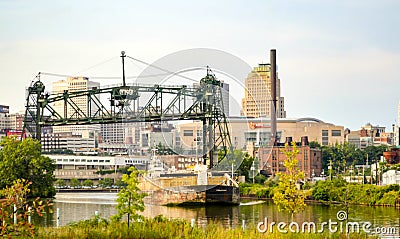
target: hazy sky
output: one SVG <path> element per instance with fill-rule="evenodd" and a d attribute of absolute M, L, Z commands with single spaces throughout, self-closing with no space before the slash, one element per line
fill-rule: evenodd
<path fill-rule="evenodd" d="M 397 122 L 397 108 L 400 97 L 399 91 L 400 47 L 400 1 L 392 0 L 373 1 L 367 0 L 354 1 L 314 0 L 274 1 L 103 1 L 96 0 L 76 1 L 34 1 L 0 0 L 0 74 L 1 78 L 0 95 L 0 104 L 10 105 L 12 113 L 23 110 L 25 101 L 25 89 L 39 71 L 64 74 L 120 75 L 119 54 L 122 49 L 129 55 L 148 62 L 152 62 L 175 51 L 193 48 L 214 48 L 233 54 L 254 66 L 262 62 L 269 62 L 269 49 L 277 49 L 278 74 L 281 80 L 281 93 L 285 98 L 285 106 L 288 117 L 313 117 L 356 130 L 367 122 L 388 127 Z M 111 73 L 98 66 L 100 73 L 96 73 L 96 67 L 87 69 L 106 60 L 116 71 Z M 144 67 L 138 64 L 128 63 L 132 74 Z"/>

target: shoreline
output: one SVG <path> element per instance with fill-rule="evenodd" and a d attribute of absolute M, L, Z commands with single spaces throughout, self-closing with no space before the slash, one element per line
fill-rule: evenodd
<path fill-rule="evenodd" d="M 315 205 L 323 205 L 327 206 L 334 205 L 339 205 L 344 204 L 344 202 L 334 201 L 331 202 L 327 201 L 322 201 L 314 200 L 308 199 L 310 200 L 305 200 L 305 203 L 308 205 L 314 204 Z M 349 206 L 358 206 L 377 207 L 392 207 L 396 209 L 400 209 L 400 205 L 393 205 L 377 204 L 373 205 L 363 204 L 349 204 Z M 273 203 L 273 199 L 271 198 L 262 197 L 250 196 L 242 196 L 241 194 L 241 199 L 245 199 L 262 200 L 269 201 L 272 203 Z"/>

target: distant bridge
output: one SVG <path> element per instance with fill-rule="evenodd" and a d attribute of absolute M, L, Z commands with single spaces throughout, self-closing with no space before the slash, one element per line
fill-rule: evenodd
<path fill-rule="evenodd" d="M 221 83 L 208 67 L 206 76 L 200 80 L 199 87 L 154 85 L 150 86 L 142 85 L 126 85 L 125 80 L 125 74 L 123 74 L 123 83 L 117 86 L 102 88 L 95 88 L 83 91 L 66 91 L 56 94 L 45 93 L 45 86 L 41 80 L 41 73 L 39 73 L 34 82 L 27 90 L 26 106 L 23 135 L 40 140 L 43 127 L 54 126 L 98 124 L 144 122 L 154 122 L 184 120 L 201 120 L 203 125 L 202 129 L 203 155 L 204 164 L 209 164 L 211 168 L 218 163 L 217 154 L 218 149 L 223 150 L 225 157 L 228 152 L 232 152 L 232 146 L 223 105 Z M 87 98 L 87 110 L 81 109 L 75 102 L 78 96 Z M 53 106 L 56 102 L 63 105 L 63 112 L 56 111 Z M 105 105 L 100 99 L 103 95 L 109 99 L 109 105 Z M 126 56 L 123 51 L 121 56 L 124 70 L 124 60 Z"/>

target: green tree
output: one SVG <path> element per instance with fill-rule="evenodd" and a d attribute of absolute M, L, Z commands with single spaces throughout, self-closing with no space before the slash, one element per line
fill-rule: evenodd
<path fill-rule="evenodd" d="M 87 179 L 83 182 L 83 186 L 90 187 L 94 186 L 93 185 L 93 181 L 89 179 Z"/>
<path fill-rule="evenodd" d="M 70 187 L 72 188 L 76 188 L 81 186 L 81 184 L 79 180 L 75 178 L 72 178 L 70 181 Z"/>
<path fill-rule="evenodd" d="M 234 157 L 236 162 L 240 162 L 242 159 L 242 162 L 239 167 L 238 171 L 239 175 L 244 175 L 247 182 L 253 181 L 250 178 L 250 170 L 253 163 L 255 159 L 246 152 L 242 152 L 241 150 L 234 150 Z M 256 172 L 254 176 L 258 176 Z"/>
<path fill-rule="evenodd" d="M 99 186 L 104 188 L 105 187 L 110 187 L 112 186 L 114 182 L 113 183 L 113 179 L 109 178 L 104 178 L 106 179 L 99 180 L 98 184 Z"/>
<path fill-rule="evenodd" d="M 141 218 L 142 216 L 138 214 L 138 211 L 144 211 L 145 208 L 143 199 L 146 195 L 145 193 L 141 193 L 138 186 L 139 182 L 138 177 L 139 171 L 133 167 L 129 167 L 130 174 L 124 174 L 122 177 L 122 181 L 128 185 L 119 191 L 117 195 L 118 196 L 116 209 L 118 210 L 118 213 L 111 218 L 117 221 L 121 220 L 122 216 L 127 215 L 128 227 L 131 219 L 136 220 Z"/>
<path fill-rule="evenodd" d="M 66 183 L 65 180 L 61 179 L 57 179 L 54 184 L 60 188 L 62 188 L 66 187 Z"/>
<path fill-rule="evenodd" d="M 309 144 L 310 148 L 317 148 L 321 149 L 323 147 L 316 141 L 311 141 Z"/>
<path fill-rule="evenodd" d="M 121 180 L 123 179 L 118 179 L 116 183 L 116 186 L 119 188 L 125 187 L 128 185 L 126 183 Z"/>
<path fill-rule="evenodd" d="M 55 179 L 53 173 L 55 169 L 55 163 L 48 157 L 41 155 L 41 146 L 39 141 L 28 138 L 21 141 L 14 137 L 11 138 L 5 137 L 0 143 L 1 148 L 0 153 L 0 188 L 13 185 L 13 182 L 18 179 L 25 179 L 31 182 L 30 189 L 28 197 L 34 197 L 38 196 L 45 197 L 51 197 L 55 195 L 55 190 L 53 184 Z"/>
<path fill-rule="evenodd" d="M 285 146 L 286 147 L 280 151 L 287 157 L 284 162 L 284 166 L 286 170 L 284 173 L 278 173 L 279 181 L 278 185 L 275 189 L 273 198 L 274 202 L 278 207 L 282 211 L 287 211 L 291 216 L 292 221 L 295 214 L 300 212 L 305 209 L 306 203 L 305 205 L 306 192 L 303 190 L 299 190 L 296 185 L 298 181 L 304 181 L 305 177 L 304 172 L 301 172 L 297 167 L 298 161 L 296 157 L 299 153 L 295 142 L 292 142 L 291 148 L 287 143 Z"/>

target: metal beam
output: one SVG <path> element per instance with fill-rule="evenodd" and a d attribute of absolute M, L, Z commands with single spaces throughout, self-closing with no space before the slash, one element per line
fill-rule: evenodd
<path fill-rule="evenodd" d="M 222 100 L 221 83 L 209 69 L 206 76 L 200 80 L 200 86 L 195 88 L 184 86 L 167 86 L 155 85 L 151 86 L 139 85 L 133 85 L 129 86 L 125 84 L 113 87 L 97 88 L 81 91 L 66 91 L 56 94 L 49 94 L 44 91 L 45 87 L 38 76 L 36 81 L 28 90 L 24 127 L 24 133 L 33 138 L 40 140 L 42 127 L 53 126 L 120 123 L 188 120 L 199 120 L 203 122 L 204 152 L 208 152 L 204 157 L 204 161 L 209 160 L 211 168 L 218 161 L 214 160 L 218 148 L 223 149 L 225 156 L 232 147 Z M 81 109 L 75 100 L 86 97 L 88 109 Z M 53 106 L 58 103 L 64 105 L 64 113 L 57 112 Z M 110 105 L 106 106 L 101 100 L 101 96 L 106 96 L 109 100 Z M 144 106 L 139 107 L 139 101 L 142 97 Z"/>

